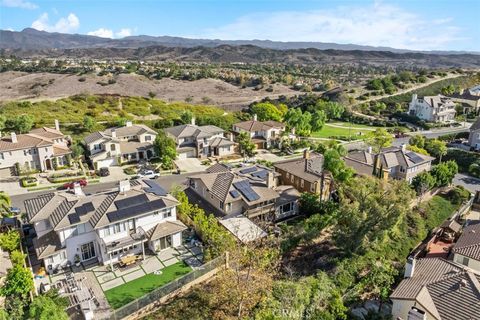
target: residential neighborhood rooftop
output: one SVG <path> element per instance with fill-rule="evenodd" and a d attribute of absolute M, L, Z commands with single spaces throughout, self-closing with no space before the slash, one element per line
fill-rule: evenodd
<path fill-rule="evenodd" d="M 465 227 L 462 234 L 457 241 L 453 247 L 452 252 L 477 260 L 480 260 L 480 223 L 476 223 Z"/>

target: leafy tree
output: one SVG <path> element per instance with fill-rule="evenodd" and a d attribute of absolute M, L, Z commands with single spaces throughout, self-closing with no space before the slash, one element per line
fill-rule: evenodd
<path fill-rule="evenodd" d="M 191 111 L 187 110 L 185 110 L 181 115 L 181 117 L 180 117 L 183 124 L 191 124 L 192 120 L 194 116 L 194 115 Z"/>
<path fill-rule="evenodd" d="M 345 111 L 345 107 L 337 102 L 329 101 L 319 100 L 316 105 L 316 109 L 318 109 L 324 111 L 326 115 L 328 120 L 335 119 L 340 119 L 344 113 Z"/>
<path fill-rule="evenodd" d="M 92 116 L 85 115 L 83 119 L 83 126 L 84 130 L 88 132 L 92 132 L 96 124 L 94 118 L 90 117 Z"/>
<path fill-rule="evenodd" d="M 324 154 L 324 165 L 325 169 L 331 172 L 335 180 L 342 181 L 346 181 L 350 179 L 354 174 L 353 169 L 347 166 L 341 157 L 342 155 L 340 149 L 335 148 L 331 148 L 326 150 Z"/>
<path fill-rule="evenodd" d="M 23 266 L 26 256 L 25 254 L 18 250 L 13 250 L 10 255 L 10 259 L 11 259 L 13 265 L 21 265 Z"/>
<path fill-rule="evenodd" d="M 68 307 L 68 299 L 64 297 L 60 297 L 56 290 L 50 290 L 44 294 L 38 296 L 34 298 L 31 304 L 29 309 L 29 313 L 30 319 L 41 320 L 50 320 L 54 319 L 63 320 L 67 320 L 69 319 L 68 315 L 65 311 L 66 307 Z"/>
<path fill-rule="evenodd" d="M 420 148 L 414 145 L 408 145 L 407 148 L 409 150 L 420 154 L 427 155 L 427 156 L 430 155 L 427 151 L 427 150 Z"/>
<path fill-rule="evenodd" d="M 10 296 L 6 297 L 5 304 L 5 308 L 7 315 L 8 315 L 6 319 L 11 320 L 24 320 L 25 318 L 25 311 L 28 299 L 26 297 L 14 296 Z M 0 319 L 4 320 L 1 317 L 0 318 Z"/>
<path fill-rule="evenodd" d="M 237 141 L 239 144 L 240 151 L 242 154 L 244 158 L 251 157 L 253 157 L 255 154 L 256 145 L 251 141 L 251 139 L 250 135 L 246 132 L 241 132 L 237 137 Z"/>
<path fill-rule="evenodd" d="M 409 144 L 423 149 L 425 146 L 425 140 L 426 140 L 424 136 L 422 135 L 420 135 L 416 134 L 418 135 L 413 135 L 409 140 Z"/>
<path fill-rule="evenodd" d="M 433 176 L 428 172 L 423 172 L 414 177 L 412 181 L 412 186 L 417 193 L 417 195 L 422 195 L 429 190 L 430 190 L 436 185 L 436 181 L 434 176 Z"/>
<path fill-rule="evenodd" d="M 23 114 L 11 119 L 7 119 L 5 126 L 10 129 L 11 129 L 20 133 L 28 133 L 32 128 L 34 123 L 34 119 L 31 115 Z"/>
<path fill-rule="evenodd" d="M 383 128 L 379 128 L 374 131 L 369 133 L 367 137 L 367 143 L 373 147 L 375 152 L 380 152 L 381 149 L 390 146 L 393 140 L 393 138 L 391 134 L 384 129 Z"/>
<path fill-rule="evenodd" d="M 443 162 L 442 161 L 442 156 L 446 155 L 448 150 L 445 141 L 443 141 L 436 139 L 427 140 L 427 141 L 425 145 L 425 149 L 429 152 L 428 153 L 437 158 L 439 158 L 439 163 Z"/>
<path fill-rule="evenodd" d="M 363 288 L 363 290 L 369 292 L 371 297 L 380 301 L 379 310 L 380 311 L 383 303 L 388 301 L 391 288 L 395 281 L 395 277 L 396 277 L 398 273 L 397 269 L 393 266 L 391 262 L 384 259 L 379 260 L 381 261 L 371 261 L 368 273 L 361 278 L 360 284 Z"/>
<path fill-rule="evenodd" d="M 373 79 L 368 82 L 366 87 L 370 90 L 381 90 L 383 89 L 383 85 L 381 80 L 377 78 L 375 79 Z"/>
<path fill-rule="evenodd" d="M 0 290 L 0 294 L 3 296 L 24 296 L 28 294 L 33 288 L 33 279 L 30 270 L 25 268 L 20 265 L 15 265 L 10 269 L 8 270 L 4 286 Z"/>
<path fill-rule="evenodd" d="M 285 121 L 289 128 L 295 128 L 298 135 L 303 136 L 309 136 L 311 132 L 312 128 L 311 121 L 312 123 L 312 114 L 309 112 L 304 112 L 303 114 L 301 108 L 290 108 L 285 115 Z"/>
<path fill-rule="evenodd" d="M 326 121 L 327 117 L 324 111 L 320 110 L 318 110 L 312 115 L 311 126 L 313 131 L 320 131 L 323 127 Z"/>
<path fill-rule="evenodd" d="M 0 234 L 0 246 L 5 250 L 9 252 L 13 252 L 13 251 L 18 249 L 20 245 L 20 235 L 18 231 L 14 230 L 10 230 L 10 231 Z"/>
<path fill-rule="evenodd" d="M 455 93 L 456 89 L 454 85 L 451 84 L 447 86 L 442 88 L 441 91 L 442 94 L 447 96 L 452 95 Z"/>
<path fill-rule="evenodd" d="M 435 178 L 437 187 L 447 186 L 451 184 L 455 175 L 458 173 L 458 166 L 456 162 L 452 160 L 441 163 L 433 167 L 431 171 L 432 176 Z"/>
<path fill-rule="evenodd" d="M 371 108 L 371 109 L 373 112 L 378 114 L 383 111 L 387 109 L 387 107 L 385 103 L 381 102 L 376 102 Z"/>
<path fill-rule="evenodd" d="M 74 141 L 70 147 L 71 151 L 72 149 L 72 154 L 73 158 L 78 159 L 85 154 L 85 149 L 82 143 L 78 141 Z"/>
<path fill-rule="evenodd" d="M 177 156 L 176 145 L 174 140 L 166 135 L 164 132 L 160 132 L 157 136 L 153 144 L 156 155 L 160 157 L 161 162 L 164 169 L 173 169 L 173 162 Z"/>
<path fill-rule="evenodd" d="M 7 118 L 3 115 L 0 114 L 0 130 L 4 130 L 6 126 Z"/>
<path fill-rule="evenodd" d="M 251 105 L 250 111 L 252 114 L 256 114 L 259 121 L 266 121 L 268 120 L 281 121 L 283 115 L 281 111 L 273 104 L 268 102 L 264 102 L 262 103 L 257 103 L 252 106 Z"/>

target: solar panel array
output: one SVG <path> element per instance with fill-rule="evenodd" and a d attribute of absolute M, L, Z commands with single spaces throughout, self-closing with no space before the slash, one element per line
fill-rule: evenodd
<path fill-rule="evenodd" d="M 233 183 L 234 187 L 249 201 L 254 201 L 260 199 L 260 197 L 252 188 L 248 180 L 244 180 L 237 182 Z"/>
<path fill-rule="evenodd" d="M 406 153 L 406 155 L 411 161 L 415 163 L 415 164 L 420 163 L 424 161 L 424 159 L 415 153 L 413 152 L 408 152 L 410 153 Z"/>
<path fill-rule="evenodd" d="M 165 208 L 166 205 L 163 199 L 157 199 L 159 200 L 149 201 L 126 207 L 125 206 L 118 210 L 113 212 L 107 213 L 107 217 L 110 222 L 114 222 L 127 219 L 138 215 L 146 213 Z M 115 204 L 118 202 L 116 200 Z M 131 199 L 136 197 L 132 197 Z M 124 199 L 127 200 L 129 199 Z"/>
<path fill-rule="evenodd" d="M 69 214 L 68 217 L 70 223 L 73 224 L 80 222 L 80 218 L 78 214 L 76 213 L 71 213 L 73 214 Z"/>
<path fill-rule="evenodd" d="M 243 174 L 246 174 L 251 173 L 257 171 L 257 168 L 254 166 L 244 169 L 240 170 L 239 172 Z"/>
<path fill-rule="evenodd" d="M 268 170 L 260 170 L 262 171 L 258 171 L 251 174 L 251 176 L 256 177 L 261 179 L 265 179 L 268 175 Z"/>
<path fill-rule="evenodd" d="M 240 195 L 238 191 L 236 190 L 232 190 L 231 189 L 230 194 L 233 198 L 238 198 Z"/>
<path fill-rule="evenodd" d="M 114 203 L 118 210 L 120 210 L 140 205 L 143 203 L 147 203 L 149 201 L 148 197 L 144 194 L 143 194 L 115 201 Z"/>
<path fill-rule="evenodd" d="M 76 208 L 75 209 L 76 214 L 80 215 L 78 216 L 84 215 L 87 213 L 94 211 L 95 209 L 92 203 L 90 202 L 86 203 L 83 204 L 83 205 Z"/>
<path fill-rule="evenodd" d="M 149 187 L 150 188 L 145 188 L 145 191 L 151 193 L 152 193 L 158 196 L 166 196 L 167 194 L 166 190 L 164 189 L 158 184 L 154 181 L 150 180 L 144 180 L 144 181 Z"/>

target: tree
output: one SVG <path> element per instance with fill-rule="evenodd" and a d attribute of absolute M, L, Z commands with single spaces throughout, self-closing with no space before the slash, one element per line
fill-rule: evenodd
<path fill-rule="evenodd" d="M 173 169 L 173 162 L 177 156 L 176 145 L 174 140 L 167 136 L 162 130 L 157 136 L 153 144 L 156 155 L 160 157 L 161 162 L 164 169 Z"/>
<path fill-rule="evenodd" d="M 329 101 L 319 100 L 316 105 L 316 108 L 325 112 L 326 115 L 328 120 L 335 119 L 340 119 L 344 113 L 345 111 L 345 107 L 337 102 Z"/>
<path fill-rule="evenodd" d="M 421 154 L 429 156 L 430 154 L 424 149 L 418 147 L 414 145 L 408 145 L 407 148 L 408 150 Z"/>
<path fill-rule="evenodd" d="M 375 152 L 380 152 L 382 148 L 384 148 L 390 146 L 393 140 L 393 138 L 391 134 L 384 129 L 383 128 L 379 128 L 374 131 L 369 133 L 367 137 L 367 143 L 373 147 Z"/>
<path fill-rule="evenodd" d="M 94 119 L 91 116 L 85 115 L 83 119 L 83 127 L 85 131 L 89 132 L 93 131 L 94 128 L 96 124 Z"/>
<path fill-rule="evenodd" d="M 378 79 L 373 79 L 368 82 L 366 87 L 370 90 L 381 90 L 383 89 L 383 85 L 381 80 L 377 78 Z"/>
<path fill-rule="evenodd" d="M 45 293 L 34 298 L 31 304 L 29 309 L 29 313 L 30 319 L 41 320 L 51 320 L 55 319 L 62 320 L 67 320 L 69 319 L 68 315 L 65 311 L 66 307 L 68 307 L 68 299 L 64 297 L 60 297 L 57 291 L 52 289 Z"/>
<path fill-rule="evenodd" d="M 191 111 L 187 110 L 185 110 L 181 115 L 181 117 L 180 117 L 183 124 L 191 124 L 193 119 L 194 115 Z"/>
<path fill-rule="evenodd" d="M 429 152 L 428 153 L 435 157 L 439 158 L 439 163 L 443 162 L 442 161 L 442 156 L 446 155 L 448 150 L 445 141 L 443 141 L 436 139 L 427 140 L 427 141 L 425 145 L 425 149 Z"/>
<path fill-rule="evenodd" d="M 455 93 L 456 89 L 454 85 L 451 84 L 447 86 L 442 88 L 441 91 L 442 94 L 447 96 L 452 95 Z"/>
<path fill-rule="evenodd" d="M 13 252 L 13 251 L 18 249 L 20 245 L 20 235 L 18 231 L 16 230 L 10 230 L 10 231 L 0 234 L 0 244 L 1 248 L 9 252 Z"/>
<path fill-rule="evenodd" d="M 20 265 L 15 265 L 10 269 L 8 270 L 5 282 L 2 288 L 0 288 L 0 294 L 3 296 L 26 296 L 34 287 L 33 283 L 33 279 L 30 270 L 25 268 Z"/>
<path fill-rule="evenodd" d="M 326 150 L 324 154 L 324 165 L 325 169 L 329 171 L 332 175 L 335 180 L 342 181 L 344 182 L 350 179 L 354 174 L 353 169 L 347 166 L 341 157 L 342 157 L 342 146 L 337 148 L 331 148 Z"/>
<path fill-rule="evenodd" d="M 4 130 L 6 126 L 7 118 L 3 115 L 0 114 L 0 130 Z"/>
<path fill-rule="evenodd" d="M 32 128 L 34 123 L 34 119 L 32 116 L 25 114 L 16 117 L 12 119 L 8 119 L 6 122 L 5 126 L 17 132 L 22 133 L 28 133 Z"/>
<path fill-rule="evenodd" d="M 252 114 L 256 114 L 259 121 L 266 121 L 268 120 L 281 121 L 283 115 L 281 111 L 273 104 L 268 102 L 263 102 L 265 103 L 257 103 L 252 106 L 251 105 L 250 111 Z"/>
<path fill-rule="evenodd" d="M 253 157 L 255 154 L 256 145 L 251 141 L 251 139 L 250 135 L 246 132 L 241 132 L 237 137 L 237 141 L 239 144 L 240 151 L 242 154 L 244 158 L 251 157 Z"/>
<path fill-rule="evenodd" d="M 313 113 L 311 123 L 312 131 L 320 131 L 323 127 L 327 119 L 327 117 L 324 111 L 322 110 L 318 110 Z"/>
<path fill-rule="evenodd" d="M 312 123 L 312 114 L 309 112 L 304 112 L 303 114 L 301 108 L 290 108 L 285 115 L 285 121 L 289 128 L 295 128 L 298 135 L 303 136 L 309 136 L 311 132 L 312 128 L 311 121 Z"/>
<path fill-rule="evenodd" d="M 409 144 L 423 149 L 425 146 L 425 137 L 422 135 L 413 135 L 409 140 Z"/>
<path fill-rule="evenodd" d="M 433 167 L 431 171 L 432 176 L 435 178 L 436 184 L 437 187 L 441 187 L 450 185 L 452 182 L 454 177 L 458 172 L 458 166 L 456 162 L 452 160 L 451 160 L 444 163 L 441 163 Z"/>
<path fill-rule="evenodd" d="M 436 182 L 435 177 L 430 174 L 431 173 L 425 171 L 419 174 L 415 177 L 413 178 L 412 182 L 412 186 L 417 193 L 417 195 L 422 195 L 429 190 L 430 190 L 435 186 Z"/>
<path fill-rule="evenodd" d="M 381 261 L 371 261 L 371 262 L 368 268 L 369 270 L 367 274 L 363 276 L 360 282 L 360 286 L 362 286 L 364 291 L 367 291 L 371 297 L 375 299 L 380 301 L 379 307 L 378 311 L 381 312 L 382 303 L 388 301 L 391 288 L 395 281 L 395 277 L 396 277 L 398 273 L 397 269 L 393 266 L 391 262 L 384 259 L 379 260 Z"/>

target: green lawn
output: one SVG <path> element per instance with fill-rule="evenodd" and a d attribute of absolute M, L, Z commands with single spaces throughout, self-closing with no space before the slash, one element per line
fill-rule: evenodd
<path fill-rule="evenodd" d="M 314 132 L 310 135 L 313 137 L 320 138 L 327 138 L 343 136 L 348 137 L 348 136 L 353 137 L 360 139 L 364 137 L 368 133 L 372 130 L 366 130 L 367 128 L 376 129 L 376 127 L 369 126 L 357 124 L 352 124 L 352 127 L 350 128 L 348 123 L 341 123 L 337 122 L 332 124 L 341 126 L 343 127 L 336 127 L 329 125 L 331 124 L 326 124 L 320 131 Z"/>
<path fill-rule="evenodd" d="M 191 267 L 182 262 L 177 262 L 177 263 L 164 268 L 161 275 L 149 274 L 109 290 L 105 291 L 105 295 L 111 307 L 116 309 L 152 291 L 157 288 L 162 286 L 192 271 Z"/>
<path fill-rule="evenodd" d="M 460 206 L 452 203 L 442 195 L 436 195 L 427 202 L 421 205 L 421 207 L 425 212 L 425 222 L 428 229 L 432 229 L 439 226 L 442 222 L 453 214 Z"/>

